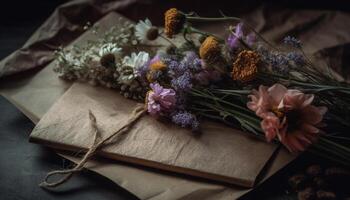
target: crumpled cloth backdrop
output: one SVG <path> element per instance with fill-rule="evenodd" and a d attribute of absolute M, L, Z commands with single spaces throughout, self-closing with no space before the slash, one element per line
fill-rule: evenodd
<path fill-rule="evenodd" d="M 75 39 L 84 31 L 83 26 L 88 22 L 93 23 L 111 11 L 116 11 L 121 13 L 127 17 L 134 20 L 142 19 L 148 17 L 158 25 L 162 25 L 162 19 L 163 13 L 167 8 L 175 6 L 185 11 L 195 10 L 201 15 L 219 16 L 218 10 L 221 9 L 227 15 L 240 16 L 251 24 L 270 41 L 279 42 L 286 35 L 292 35 L 298 37 L 305 45 L 306 52 L 325 59 L 334 69 L 348 79 L 349 66 L 350 38 L 350 14 L 338 11 L 317 11 L 303 10 L 281 9 L 275 6 L 264 6 L 256 3 L 260 1 L 248 0 L 243 4 L 238 1 L 222 2 L 222 4 L 212 1 L 208 3 L 201 1 L 179 1 L 168 3 L 161 2 L 156 0 L 121 0 L 117 1 L 105 0 L 76 0 L 64 4 L 58 7 L 54 12 L 23 46 L 0 62 L 0 77 L 35 68 L 44 66 L 53 60 L 53 51 L 60 46 L 65 46 Z M 215 29 L 215 25 L 208 28 Z"/>

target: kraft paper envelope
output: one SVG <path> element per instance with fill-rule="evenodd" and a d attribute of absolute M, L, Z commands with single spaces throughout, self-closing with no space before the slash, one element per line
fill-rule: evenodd
<path fill-rule="evenodd" d="M 123 187 L 142 199 L 214 199 L 230 199 L 238 197 L 249 190 L 244 188 L 196 181 L 190 178 L 176 176 L 152 171 L 118 163 L 98 160 L 93 160 L 88 163 L 87 168 L 105 176 Z M 28 77 L 22 77 L 5 79 L 1 80 L 0 92 L 26 114 L 33 122 L 37 122 L 48 110 L 61 95 L 69 88 L 70 84 L 59 79 L 52 69 L 55 63 L 53 62 L 40 71 Z M 271 166 L 268 170 L 265 178 L 269 177 L 292 160 L 293 156 L 289 154 L 283 148 L 277 155 Z M 114 25 L 116 20 L 120 17 L 118 14 L 112 13 L 99 21 L 99 25 L 102 30 L 110 25 Z M 94 36 L 88 31 L 72 44 L 80 44 Z M 76 163 L 80 158 L 73 157 L 68 154 L 60 154 Z"/>
<path fill-rule="evenodd" d="M 108 145 L 100 151 L 101 155 L 114 159 L 166 170 L 197 176 L 247 187 L 252 187 L 257 176 L 274 152 L 276 146 L 257 139 L 245 133 L 218 123 L 207 121 L 201 124 L 201 134 L 196 136 L 189 130 L 179 127 L 168 122 L 161 122 L 145 114 L 125 135 L 114 144 Z M 30 137 L 31 141 L 61 149 L 77 150 L 86 149 L 93 144 L 93 132 L 87 111 L 92 110 L 96 118 L 103 139 L 125 124 L 136 105 L 135 101 L 126 99 L 115 90 L 87 85 L 82 83 L 74 83 L 72 87 L 59 99 L 43 117 L 34 129 Z"/>

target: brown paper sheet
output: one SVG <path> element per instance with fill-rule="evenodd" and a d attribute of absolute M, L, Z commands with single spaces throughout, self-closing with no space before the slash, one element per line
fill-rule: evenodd
<path fill-rule="evenodd" d="M 202 133 L 196 137 L 190 131 L 166 122 L 161 122 L 147 115 L 139 120 L 128 133 L 114 144 L 114 142 L 101 150 L 100 154 L 109 158 L 186 174 L 248 187 L 253 187 L 256 178 L 275 150 L 276 146 L 257 139 L 243 132 L 228 127 L 222 124 L 206 121 L 201 124 Z M 43 117 L 34 129 L 30 137 L 30 141 L 65 149 L 76 150 L 87 149 L 93 142 L 93 133 L 88 114 L 89 109 L 96 116 L 102 139 L 106 137 L 125 124 L 137 102 L 125 98 L 114 90 L 78 83 L 74 83 L 72 87 L 61 97 Z"/>

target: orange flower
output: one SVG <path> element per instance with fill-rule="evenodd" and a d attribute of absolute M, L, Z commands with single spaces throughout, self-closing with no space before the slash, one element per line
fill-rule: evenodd
<path fill-rule="evenodd" d="M 159 60 L 150 64 L 150 69 L 153 70 L 162 70 L 166 68 L 167 66 L 161 61 Z"/>
<path fill-rule="evenodd" d="M 258 71 L 258 64 L 260 60 L 260 58 L 258 54 L 253 51 L 243 50 L 245 51 L 240 52 L 236 60 L 233 64 L 232 75 L 232 79 L 238 81 L 242 82 L 246 82 L 251 80 L 254 79 Z"/>
<path fill-rule="evenodd" d="M 208 36 L 203 42 L 200 47 L 199 52 L 200 56 L 206 63 L 211 64 L 215 63 L 219 61 L 221 57 L 221 48 L 219 43 L 216 38 L 212 36 Z"/>
<path fill-rule="evenodd" d="M 175 8 L 171 8 L 165 12 L 165 33 L 167 37 L 172 38 L 173 36 L 174 35 L 180 32 L 185 22 L 186 17 Z"/>

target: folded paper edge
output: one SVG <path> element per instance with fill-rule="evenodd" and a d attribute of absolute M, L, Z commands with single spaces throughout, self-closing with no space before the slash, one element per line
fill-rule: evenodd
<path fill-rule="evenodd" d="M 149 167 L 161 170 L 184 174 L 209 180 L 224 184 L 225 183 L 231 184 L 236 186 L 240 186 L 250 188 L 254 187 L 254 181 L 250 181 L 248 180 L 235 178 L 204 172 L 192 169 L 174 166 L 147 160 L 139 158 L 131 157 L 127 157 L 119 154 L 115 154 L 99 151 L 97 154 L 102 157 L 123 162 L 127 163 L 136 164 L 136 165 Z M 88 149 L 79 147 L 73 145 L 69 145 L 57 142 L 52 142 L 35 137 L 31 136 L 30 135 L 29 142 L 42 144 L 49 147 L 60 150 L 71 151 L 78 151 L 83 153 Z"/>

